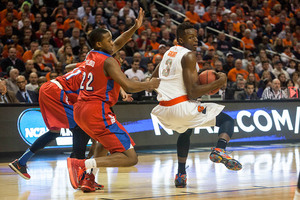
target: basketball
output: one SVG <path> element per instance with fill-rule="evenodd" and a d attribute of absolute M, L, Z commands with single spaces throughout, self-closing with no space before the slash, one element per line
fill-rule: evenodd
<path fill-rule="evenodd" d="M 215 71 L 213 70 L 206 70 L 202 72 L 199 75 L 199 81 L 200 85 L 208 84 L 216 80 L 216 78 Z M 212 95 L 218 92 L 219 90 L 220 89 L 216 89 L 212 91 L 207 94 Z"/>

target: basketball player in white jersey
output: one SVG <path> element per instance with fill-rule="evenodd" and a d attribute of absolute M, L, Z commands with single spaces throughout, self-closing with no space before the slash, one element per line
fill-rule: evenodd
<path fill-rule="evenodd" d="M 211 161 L 218 163 L 223 163 L 229 170 L 239 170 L 243 167 L 239 162 L 233 159 L 226 154 L 225 148 L 233 133 L 234 121 L 230 116 L 222 112 L 224 106 L 213 103 L 202 103 L 196 100 L 197 98 L 223 86 L 227 80 L 225 73 L 216 73 L 217 80 L 207 85 L 198 85 L 198 78 L 196 56 L 196 50 L 198 43 L 196 30 L 189 22 L 184 22 L 178 26 L 177 33 L 177 40 L 179 45 L 171 47 L 164 55 L 160 64 L 153 73 L 152 77 L 159 77 L 161 80 L 159 87 L 157 88 L 158 96 L 157 98 L 160 103 L 151 112 L 156 116 L 165 127 L 176 131 L 180 134 L 177 143 L 178 167 L 178 173 L 175 178 L 175 187 L 186 187 L 186 177 L 185 164 L 187 159 L 190 143 L 190 137 L 192 132 L 192 128 L 204 126 L 219 126 L 219 139 L 215 148 L 213 148 L 210 157 Z"/>

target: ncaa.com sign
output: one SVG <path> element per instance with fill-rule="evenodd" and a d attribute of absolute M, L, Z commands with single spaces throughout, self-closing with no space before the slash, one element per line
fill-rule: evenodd
<path fill-rule="evenodd" d="M 273 131 L 281 132 L 284 128 L 291 132 L 295 134 L 299 134 L 300 114 L 300 106 L 293 108 L 293 112 L 287 109 L 280 110 L 276 109 L 254 109 L 231 111 L 224 111 L 236 120 L 236 125 L 234 128 L 234 133 L 248 133 L 250 134 L 256 132 L 268 132 Z M 173 135 L 173 131 L 164 127 L 159 121 L 155 115 L 151 115 L 155 135 L 161 135 L 160 125 L 168 135 Z M 203 129 L 209 133 L 218 133 L 219 127 L 200 127 L 194 129 L 194 134 L 200 134 Z"/>
<path fill-rule="evenodd" d="M 42 115 L 40 111 L 40 108 L 30 108 L 25 110 L 19 115 L 17 123 L 18 131 L 23 140 L 29 145 L 32 145 L 36 139 L 48 131 L 48 129 L 45 124 Z M 60 136 L 62 137 L 57 137 L 56 140 L 56 145 L 59 146 L 71 146 L 72 144 L 72 132 L 68 129 L 61 129 Z"/>

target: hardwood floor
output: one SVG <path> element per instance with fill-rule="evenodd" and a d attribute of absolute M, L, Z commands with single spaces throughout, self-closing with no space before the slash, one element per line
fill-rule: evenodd
<path fill-rule="evenodd" d="M 209 153 L 209 148 L 205 148 L 193 149 L 189 155 L 187 172 L 188 176 L 188 184 L 187 188 L 174 188 L 174 178 L 177 168 L 177 160 L 175 151 L 156 151 L 145 153 L 139 153 L 139 163 L 135 167 L 123 168 L 101 168 L 96 179 L 98 183 L 105 185 L 104 190 L 91 193 L 84 193 L 79 190 L 74 190 L 70 184 L 66 164 L 67 155 L 48 159 L 36 158 L 32 161 L 28 162 L 29 172 L 31 176 L 31 180 L 25 180 L 15 173 L 8 167 L 8 163 L 0 163 L 0 199 L 10 200 L 41 199 L 73 199 L 92 200 L 96 199 L 105 200 L 116 199 L 121 200 L 130 199 L 154 199 L 167 200 L 174 199 L 178 200 L 189 199 L 201 199 L 210 200 L 214 199 L 247 200 L 288 200 L 292 199 L 296 188 L 300 164 L 299 156 L 300 144 L 290 144 L 285 145 L 253 146 L 231 148 L 233 151 L 231 155 L 243 164 L 243 169 L 237 172 L 227 170 L 223 164 L 216 164 L 211 162 L 208 157 Z"/>

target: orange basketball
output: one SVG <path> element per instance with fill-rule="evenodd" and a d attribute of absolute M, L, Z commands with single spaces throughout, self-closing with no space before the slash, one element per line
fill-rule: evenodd
<path fill-rule="evenodd" d="M 216 78 L 215 71 L 213 70 L 206 70 L 202 72 L 199 75 L 199 81 L 200 85 L 208 84 L 216 80 Z M 212 95 L 218 92 L 219 90 L 220 89 L 216 89 L 212 91 L 207 94 Z"/>

